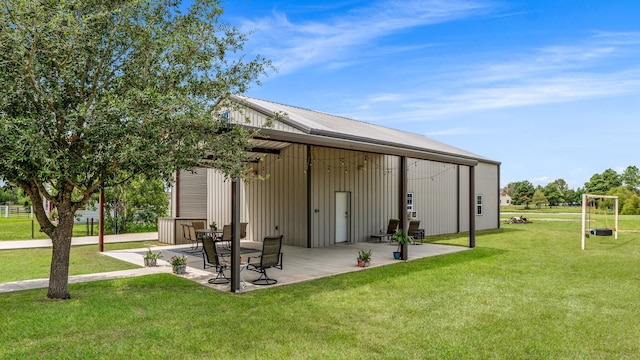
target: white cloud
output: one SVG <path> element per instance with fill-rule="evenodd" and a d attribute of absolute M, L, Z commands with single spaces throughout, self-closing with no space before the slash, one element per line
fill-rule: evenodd
<path fill-rule="evenodd" d="M 291 20 L 286 14 L 275 11 L 270 16 L 257 20 L 243 20 L 241 27 L 242 31 L 256 30 L 251 38 L 257 52 L 271 59 L 281 75 L 301 68 L 320 64 L 333 68 L 352 63 L 355 53 L 360 58 L 374 55 L 373 53 L 363 54 L 367 51 L 374 52 L 385 51 L 384 48 L 369 46 L 377 39 L 410 28 L 444 22 L 489 12 L 493 5 L 480 1 L 450 0 L 413 0 L 409 1 L 378 1 L 367 7 L 355 9 L 341 16 L 336 16 L 325 22 L 311 21 L 299 23 Z M 394 52 L 413 49 L 415 47 L 393 48 Z"/>
<path fill-rule="evenodd" d="M 398 108 L 394 109 L 394 115 L 406 121 L 423 121 L 459 113 L 563 102 L 636 93 L 640 92 L 640 68 L 635 60 L 640 54 L 640 33 L 621 33 L 617 38 L 613 32 L 590 37 L 580 45 L 563 46 L 555 45 L 531 50 L 529 54 L 519 55 L 517 59 L 501 63 L 472 64 L 462 68 L 450 68 L 443 66 L 435 71 L 442 75 L 426 77 L 417 87 L 407 89 L 406 93 L 395 93 L 392 98 L 379 94 L 373 94 L 360 102 L 369 104 L 372 111 L 377 111 L 375 104 L 382 98 L 392 101 L 397 98 Z"/>

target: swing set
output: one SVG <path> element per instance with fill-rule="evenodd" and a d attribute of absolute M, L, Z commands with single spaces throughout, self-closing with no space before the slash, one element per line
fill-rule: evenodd
<path fill-rule="evenodd" d="M 583 194 L 582 197 L 582 250 L 585 250 L 586 238 L 591 235 L 600 236 L 610 236 L 614 235 L 616 240 L 618 237 L 618 196 Z M 607 208 L 603 206 L 602 209 L 604 216 L 604 228 L 598 228 L 596 219 L 591 220 L 591 214 L 595 208 L 595 201 L 589 201 L 589 199 L 615 199 L 614 213 L 615 215 L 613 228 L 610 228 L 607 220 Z M 592 229 L 591 224 L 592 220 L 595 226 Z M 589 210 L 587 213 L 587 205 L 589 202 Z"/>

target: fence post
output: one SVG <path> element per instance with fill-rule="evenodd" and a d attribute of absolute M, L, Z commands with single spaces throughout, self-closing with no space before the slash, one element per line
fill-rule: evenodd
<path fill-rule="evenodd" d="M 94 230 L 93 232 L 94 226 L 94 218 L 91 218 L 91 234 L 89 235 L 93 236 L 94 234 Z"/>
<path fill-rule="evenodd" d="M 32 218 L 31 223 L 31 236 L 33 240 L 34 238 L 34 221 Z"/>

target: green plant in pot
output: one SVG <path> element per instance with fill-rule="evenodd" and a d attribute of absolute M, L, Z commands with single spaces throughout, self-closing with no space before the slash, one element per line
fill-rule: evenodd
<path fill-rule="evenodd" d="M 404 234 L 403 229 L 399 229 L 393 234 L 393 239 L 397 241 L 398 245 L 398 248 L 396 252 L 394 252 L 394 258 L 397 259 L 407 260 L 408 256 L 408 245 L 414 241 L 414 237 Z"/>
<path fill-rule="evenodd" d="M 357 263 L 359 267 L 365 267 L 370 265 L 371 260 L 372 250 L 360 249 L 362 250 L 359 250 L 357 259 Z"/>
<path fill-rule="evenodd" d="M 143 257 L 144 259 L 144 263 L 146 267 L 153 267 L 157 266 L 157 261 L 158 259 L 163 257 L 162 253 L 161 252 L 155 253 L 152 252 L 150 248 L 149 247 L 146 253 Z"/>
<path fill-rule="evenodd" d="M 215 230 L 213 231 L 217 230 L 217 226 L 216 222 L 212 222 L 209 226 L 210 226 L 210 229 Z"/>
<path fill-rule="evenodd" d="M 181 254 L 177 255 L 175 255 L 170 258 L 169 263 L 171 264 L 173 273 L 178 274 L 185 274 L 186 272 L 186 267 L 187 259 L 185 255 Z"/>

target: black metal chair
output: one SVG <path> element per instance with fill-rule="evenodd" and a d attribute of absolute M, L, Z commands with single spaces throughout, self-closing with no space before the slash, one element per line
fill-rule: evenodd
<path fill-rule="evenodd" d="M 424 243 L 423 242 L 425 235 L 425 231 L 426 230 L 418 228 L 420 227 L 420 221 L 418 220 L 414 220 L 409 222 L 409 227 L 407 231 L 408 236 L 413 236 L 414 240 L 413 244 L 417 244 L 417 240 L 420 240 L 420 243 Z"/>
<path fill-rule="evenodd" d="M 268 236 L 264 238 L 262 252 L 260 256 L 256 257 L 249 257 L 247 261 L 247 269 L 260 273 L 260 277 L 251 282 L 256 285 L 272 285 L 278 282 L 276 281 L 278 280 L 270 278 L 265 271 L 270 268 L 276 268 L 282 270 L 283 266 L 282 261 L 282 253 L 281 251 L 283 235 L 277 236 Z M 251 262 L 252 259 L 258 259 L 260 262 Z"/>
<path fill-rule="evenodd" d="M 399 220 L 397 219 L 390 219 L 387 227 L 386 232 L 382 229 L 379 234 L 370 235 L 370 241 L 374 239 L 378 239 L 378 242 L 381 242 L 383 238 L 387 240 L 395 233 L 397 229 L 399 224 Z"/>
<path fill-rule="evenodd" d="M 205 236 L 203 239 L 203 269 L 214 267 L 217 273 L 217 276 L 208 280 L 208 283 L 213 284 L 225 284 L 230 282 L 230 278 L 223 273 L 229 268 L 229 261 L 217 250 L 216 243 L 211 236 Z"/>

